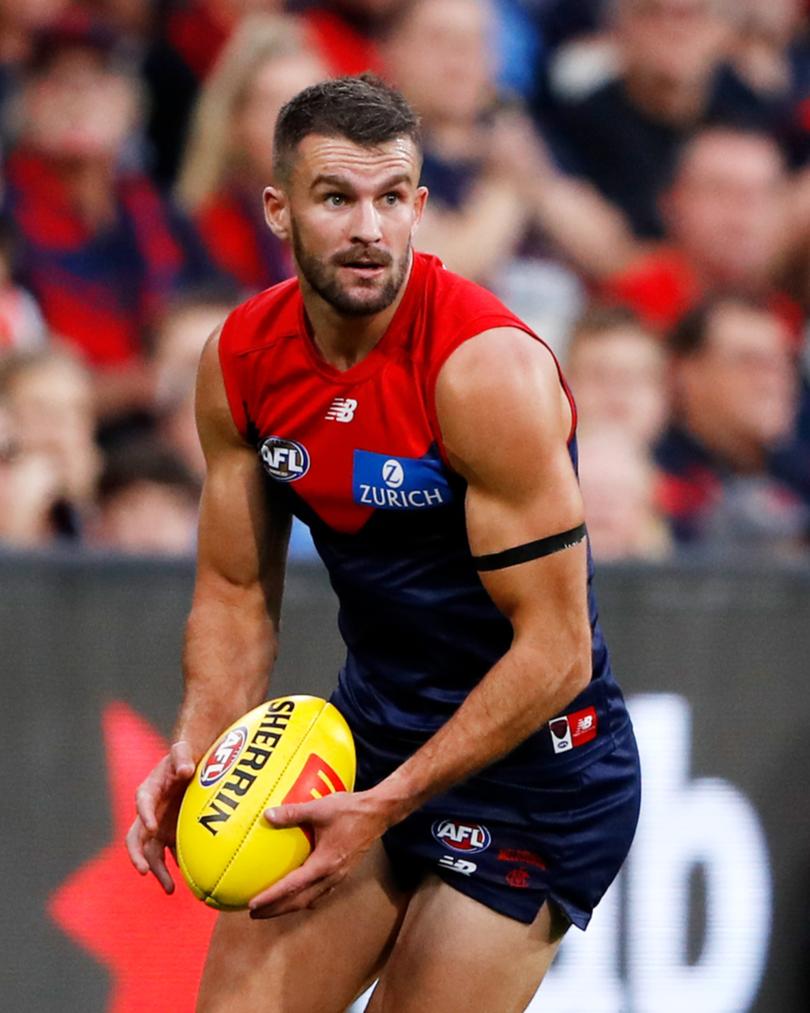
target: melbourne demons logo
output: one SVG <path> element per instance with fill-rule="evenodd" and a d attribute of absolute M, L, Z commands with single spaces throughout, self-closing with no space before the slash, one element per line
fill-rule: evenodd
<path fill-rule="evenodd" d="M 306 449 L 301 443 L 276 436 L 272 436 L 265 439 L 260 449 L 260 455 L 267 473 L 276 480 L 284 482 L 291 482 L 302 478 L 310 468 L 310 457 Z"/>
<path fill-rule="evenodd" d="M 432 826 L 432 833 L 435 839 L 445 846 L 455 851 L 470 854 L 486 850 L 491 842 L 491 834 L 485 826 L 478 824 L 468 824 L 445 819 L 435 821 Z"/>
<path fill-rule="evenodd" d="M 247 729 L 242 726 L 231 730 L 216 744 L 199 773 L 200 782 L 205 787 L 211 786 L 224 776 L 235 764 L 247 739 Z"/>

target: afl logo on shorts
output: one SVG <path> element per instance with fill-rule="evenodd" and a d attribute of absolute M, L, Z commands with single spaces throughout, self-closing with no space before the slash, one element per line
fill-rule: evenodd
<path fill-rule="evenodd" d="M 484 825 L 461 823 L 446 819 L 435 821 L 432 826 L 432 833 L 435 839 L 445 846 L 455 851 L 471 854 L 483 851 L 491 844 L 491 834 Z"/>
<path fill-rule="evenodd" d="M 201 784 L 208 788 L 230 771 L 235 764 L 247 740 L 247 730 L 244 726 L 240 726 L 227 732 L 219 742 L 213 747 L 207 760 L 201 769 L 199 775 Z"/>
<path fill-rule="evenodd" d="M 271 436 L 264 441 L 259 452 L 265 469 L 270 476 L 279 481 L 290 482 L 298 480 L 306 474 L 310 466 L 310 457 L 305 447 L 298 442 L 275 436 Z"/>

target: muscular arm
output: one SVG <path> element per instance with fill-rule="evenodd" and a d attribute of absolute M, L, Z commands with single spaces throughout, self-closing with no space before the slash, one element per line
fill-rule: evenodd
<path fill-rule="evenodd" d="M 197 387 L 197 422 L 207 467 L 201 505 L 196 582 L 191 613 L 187 624 L 184 657 L 185 694 L 175 729 L 175 739 L 188 741 L 196 761 L 219 731 L 263 699 L 276 650 L 289 521 L 272 502 L 266 490 L 256 452 L 243 441 L 232 420 L 226 398 L 217 351 L 218 335 L 213 335 L 202 354 Z"/>
<path fill-rule="evenodd" d="M 170 751 L 149 774 L 136 794 L 137 816 L 126 838 L 133 866 L 144 875 L 151 871 L 170 894 L 175 886 L 165 861 L 165 848 L 173 845 L 179 804 L 195 765 L 216 734 L 263 698 L 275 654 L 289 523 L 289 517 L 278 511 L 267 495 L 257 455 L 240 437 L 229 412 L 218 357 L 218 336 L 213 334 L 202 353 L 197 386 L 197 422 L 207 467 L 201 507 L 196 585 L 186 635 L 184 658 L 185 690 Z"/>
<path fill-rule="evenodd" d="M 469 540 L 474 556 L 492 553 L 574 528 L 583 521 L 582 501 L 566 445 L 571 413 L 550 355 L 542 345 L 519 331 L 501 330 L 485 333 L 461 346 L 442 368 L 437 387 L 437 410 L 450 463 L 468 482 L 466 509 Z M 584 542 L 559 552 L 515 566 L 480 574 L 484 587 L 513 626 L 514 636 L 510 649 L 473 690 L 452 718 L 414 755 L 375 790 L 388 801 L 397 820 L 429 798 L 506 754 L 563 708 L 587 685 L 591 674 L 591 644 L 586 592 L 586 550 Z"/>

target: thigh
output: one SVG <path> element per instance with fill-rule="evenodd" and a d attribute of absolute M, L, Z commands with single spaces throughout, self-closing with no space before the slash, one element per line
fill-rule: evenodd
<path fill-rule="evenodd" d="M 507 1013 L 520 1013 L 526 1008 L 553 959 L 568 924 L 552 905 L 544 904 L 533 922 L 527 924 L 510 918 L 487 907 L 431 875 L 415 892 L 391 953 L 370 1002 L 367 1013 Z"/>
<path fill-rule="evenodd" d="M 343 884 L 313 909 L 266 920 L 251 920 L 245 912 L 220 914 L 213 936 L 198 996 L 197 1013 L 232 1013 L 236 1010 L 260 1010 L 264 1013 L 339 1013 L 373 980 L 391 947 L 406 908 L 409 895 L 395 886 L 382 845 L 376 845 Z"/>

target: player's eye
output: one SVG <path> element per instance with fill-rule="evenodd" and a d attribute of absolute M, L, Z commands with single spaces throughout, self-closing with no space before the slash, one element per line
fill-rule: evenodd
<path fill-rule="evenodd" d="M 346 201 L 345 195 L 336 192 L 325 194 L 324 200 L 327 205 L 334 207 L 341 207 L 345 205 Z"/>
<path fill-rule="evenodd" d="M 385 194 L 383 198 L 384 203 L 388 206 L 394 206 L 400 202 L 401 198 L 399 193 L 395 192 L 390 192 Z"/>

